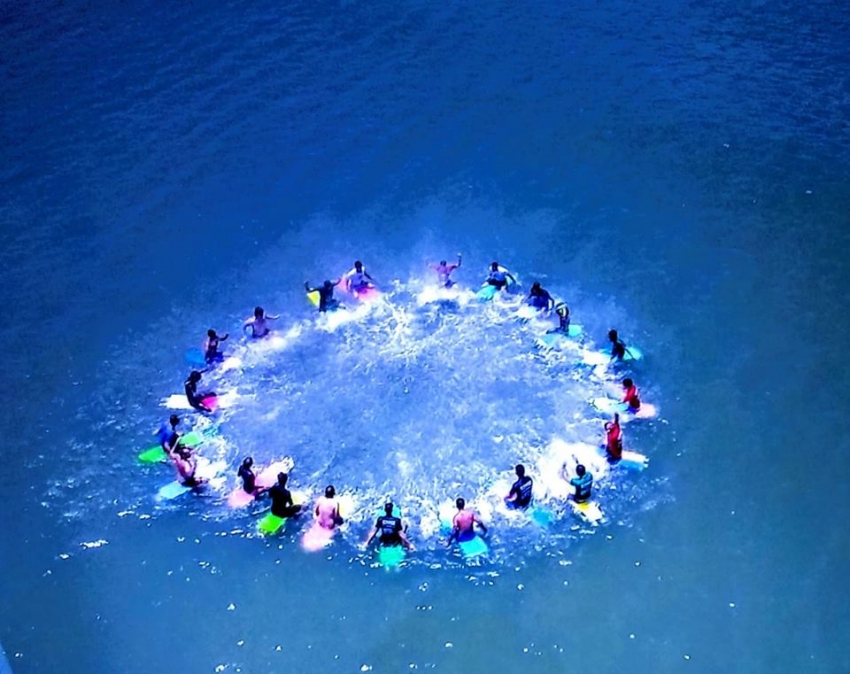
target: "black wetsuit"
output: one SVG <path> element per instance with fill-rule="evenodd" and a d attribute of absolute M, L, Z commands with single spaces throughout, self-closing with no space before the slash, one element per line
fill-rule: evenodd
<path fill-rule="evenodd" d="M 215 362 L 220 362 L 223 360 L 224 356 L 218 349 L 220 342 L 227 338 L 223 338 L 217 337 L 215 338 L 210 338 L 208 342 L 207 349 L 205 353 L 205 360 L 207 364 L 211 364 Z"/>
<path fill-rule="evenodd" d="M 275 484 L 269 491 L 269 495 L 271 499 L 271 513 L 277 517 L 286 518 L 291 517 L 297 514 L 301 511 L 302 506 L 294 504 L 289 490 L 279 484 Z"/>
<path fill-rule="evenodd" d="M 618 339 L 617 341 L 612 344 L 612 357 L 616 357 L 618 360 L 622 360 L 625 356 L 626 352 L 626 346 L 623 341 Z"/>
<path fill-rule="evenodd" d="M 403 531 L 401 519 L 391 515 L 382 515 L 376 519 L 376 527 L 380 532 L 380 544 L 386 546 L 391 546 L 402 545 L 402 540 L 400 534 Z"/>
<path fill-rule="evenodd" d="M 244 491 L 249 494 L 253 494 L 256 489 L 255 479 L 256 480 L 254 472 L 251 468 L 244 466 L 240 466 L 238 473 L 238 477 L 242 479 Z"/>
<path fill-rule="evenodd" d="M 511 488 L 509 496 L 516 496 L 512 502 L 515 507 L 521 508 L 525 508 L 530 505 L 532 498 L 532 489 L 533 481 L 529 476 L 525 475 L 514 483 Z"/>
<path fill-rule="evenodd" d="M 337 308 L 338 303 L 333 296 L 334 288 L 333 284 L 330 288 L 326 288 L 324 285 L 317 288 L 312 288 L 307 292 L 317 292 L 319 295 L 319 304 L 318 308 L 319 312 L 325 312 Z"/>

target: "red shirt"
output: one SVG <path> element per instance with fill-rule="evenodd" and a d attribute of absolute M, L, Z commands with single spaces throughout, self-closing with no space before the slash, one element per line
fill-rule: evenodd
<path fill-rule="evenodd" d="M 619 424 L 611 421 L 606 432 L 607 438 L 607 450 L 610 455 L 615 458 L 620 458 L 622 453 L 622 436 Z"/>
<path fill-rule="evenodd" d="M 640 408 L 640 401 L 637 388 L 634 384 L 625 391 L 624 397 L 622 402 L 627 403 L 631 409 L 636 410 Z"/>

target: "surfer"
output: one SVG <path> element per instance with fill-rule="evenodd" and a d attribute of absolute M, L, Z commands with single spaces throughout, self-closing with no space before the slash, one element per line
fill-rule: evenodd
<path fill-rule="evenodd" d="M 549 333 L 556 332 L 561 332 L 565 334 L 569 334 L 570 320 L 570 310 L 565 302 L 560 302 L 555 304 L 554 308 L 559 321 L 559 326 L 548 331 Z"/>
<path fill-rule="evenodd" d="M 270 333 L 270 329 L 266 323 L 268 321 L 280 319 L 279 315 L 267 315 L 262 307 L 255 307 L 253 316 L 245 321 L 243 325 L 243 332 L 250 331 L 251 338 L 261 338 L 266 336 Z"/>
<path fill-rule="evenodd" d="M 378 517 L 376 521 L 375 527 L 364 545 L 367 546 L 379 535 L 379 545 L 388 547 L 401 545 L 409 551 L 412 547 L 406 535 L 401 519 L 393 515 L 394 505 L 392 502 L 387 502 L 384 507 L 385 514 Z"/>
<path fill-rule="evenodd" d="M 452 530 L 448 540 L 447 546 L 451 546 L 453 541 L 463 542 L 471 540 L 475 537 L 475 523 L 481 528 L 483 533 L 487 533 L 487 529 L 478 515 L 471 509 L 467 509 L 464 498 L 456 498 L 456 506 L 458 511 L 454 516 L 452 522 Z"/>
<path fill-rule="evenodd" d="M 357 260 L 354 264 L 353 268 L 344 274 L 341 280 L 345 282 L 344 287 L 350 292 L 356 295 L 357 293 L 374 286 L 374 279 L 369 275 L 361 261 Z"/>
<path fill-rule="evenodd" d="M 192 370 L 184 383 L 185 393 L 190 406 L 195 409 L 204 412 L 212 412 L 211 408 L 205 404 L 204 400 L 216 394 L 208 391 L 200 395 L 197 390 L 198 384 L 201 380 L 202 376 L 200 371 Z"/>
<path fill-rule="evenodd" d="M 462 262 L 462 254 L 458 252 L 456 264 L 449 264 L 444 260 L 440 261 L 439 264 L 431 264 L 428 266 L 438 274 L 439 281 L 441 286 L 447 288 L 451 288 L 456 284 L 451 280 L 450 276 L 452 272 L 461 266 Z"/>
<path fill-rule="evenodd" d="M 196 477 L 195 474 L 197 467 L 197 463 L 189 448 L 179 446 L 170 454 L 178 475 L 178 480 L 183 486 L 193 488 L 201 486 L 206 481 L 201 478 Z"/>
<path fill-rule="evenodd" d="M 639 396 L 638 389 L 631 378 L 625 378 L 622 383 L 624 394 L 622 402 L 628 404 L 628 411 L 634 413 L 638 412 L 640 410 L 641 402 Z"/>
<path fill-rule="evenodd" d="M 568 498 L 573 500 L 577 503 L 586 503 L 591 497 L 593 478 L 592 474 L 588 472 L 583 464 L 577 463 L 575 470 L 575 476 L 570 478 L 567 463 L 563 468 L 564 477 L 569 480 L 569 484 L 575 489 L 574 493 L 569 495 Z"/>
<path fill-rule="evenodd" d="M 219 350 L 220 343 L 228 339 L 229 333 L 219 336 L 214 329 L 209 329 L 207 333 L 207 339 L 205 345 L 205 351 L 204 356 L 206 364 L 211 364 L 215 362 L 221 362 L 224 358 L 223 354 Z"/>
<path fill-rule="evenodd" d="M 256 477 L 253 471 L 253 458 L 249 456 L 243 459 L 237 474 L 242 481 L 242 487 L 243 491 L 256 497 L 260 495 L 264 490 L 256 486 Z"/>
<path fill-rule="evenodd" d="M 318 499 L 315 508 L 314 513 L 319 525 L 326 529 L 333 529 L 337 526 L 343 524 L 343 519 L 340 515 L 339 510 L 339 504 L 335 497 L 335 489 L 333 485 L 326 486 L 324 495 Z"/>
<path fill-rule="evenodd" d="M 491 263 L 489 273 L 485 283 L 493 286 L 500 290 L 504 289 L 508 284 L 509 280 L 516 285 L 517 282 L 515 278 L 507 269 L 503 267 L 496 261 Z"/>
<path fill-rule="evenodd" d="M 547 310 L 553 307 L 555 303 L 549 292 L 541 286 L 540 282 L 534 282 L 531 287 L 526 302 L 527 304 L 539 310 Z"/>
<path fill-rule="evenodd" d="M 532 478 L 526 475 L 525 468 L 521 463 L 515 466 L 515 472 L 518 479 L 512 485 L 509 493 L 505 498 L 506 502 L 516 508 L 524 509 L 528 507 L 532 500 L 532 490 L 533 482 Z"/>
<path fill-rule="evenodd" d="M 286 518 L 292 517 L 298 515 L 302 509 L 302 505 L 298 505 L 294 504 L 291 493 L 287 488 L 288 474 L 282 472 L 278 474 L 278 481 L 268 491 L 271 501 L 271 513 L 277 517 Z"/>
<path fill-rule="evenodd" d="M 333 296 L 334 289 L 341 281 L 341 279 L 333 282 L 329 280 L 325 280 L 322 285 L 316 288 L 311 287 L 309 283 L 305 281 L 305 289 L 307 293 L 317 292 L 319 296 L 318 310 L 322 313 L 334 310 L 340 306 L 338 301 Z"/>
<path fill-rule="evenodd" d="M 608 333 L 608 338 L 612 345 L 611 354 L 611 359 L 620 361 L 624 359 L 627 352 L 628 352 L 628 348 L 624 342 L 619 337 L 617 330 L 611 329 Z"/>
<path fill-rule="evenodd" d="M 164 423 L 156 433 L 162 448 L 169 456 L 179 442 L 180 436 L 177 430 L 180 420 L 177 415 L 171 415 L 168 422 Z"/>
<path fill-rule="evenodd" d="M 606 422 L 604 425 L 606 436 L 606 452 L 609 463 L 616 463 L 622 458 L 623 444 L 623 440 L 622 433 L 619 421 L 619 414 L 615 412 L 613 421 Z"/>

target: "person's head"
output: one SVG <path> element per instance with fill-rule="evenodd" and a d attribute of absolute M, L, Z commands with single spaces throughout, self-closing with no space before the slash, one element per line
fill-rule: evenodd
<path fill-rule="evenodd" d="M 456 499 L 456 506 L 458 510 L 463 510 L 465 507 L 466 503 L 464 498 L 460 497 Z"/>
<path fill-rule="evenodd" d="M 323 283 L 323 287 L 326 289 L 330 289 L 333 285 L 333 283 L 329 280 L 325 280 Z"/>
<path fill-rule="evenodd" d="M 447 266 L 447 261 L 445 260 L 441 260 L 439 263 L 439 265 L 443 267 Z"/>
<path fill-rule="evenodd" d="M 387 502 L 384 506 L 384 510 L 386 514 L 386 515 L 391 516 L 393 512 L 394 506 L 395 505 L 391 502 Z"/>
<path fill-rule="evenodd" d="M 535 281 L 532 285 L 531 287 L 531 291 L 536 293 L 540 291 L 541 289 L 541 285 L 540 283 Z"/>
<path fill-rule="evenodd" d="M 202 377 L 200 372 L 195 370 L 194 370 L 190 372 L 189 378 L 190 382 L 196 383 L 200 381 Z"/>
<path fill-rule="evenodd" d="M 180 418 L 176 415 L 171 415 L 169 419 L 170 424 L 174 429 L 180 422 Z"/>
<path fill-rule="evenodd" d="M 288 474 L 283 472 L 279 472 L 277 477 L 278 483 L 281 487 L 285 487 L 287 483 L 288 479 Z"/>
<path fill-rule="evenodd" d="M 250 469 L 253 465 L 253 461 L 252 457 L 248 456 L 243 459 L 242 463 L 242 467 L 248 469 Z"/>
<path fill-rule="evenodd" d="M 264 317 L 264 310 L 262 307 L 258 306 L 254 308 L 254 317 L 258 319 L 260 319 Z"/>
<path fill-rule="evenodd" d="M 495 271 L 494 272 L 499 270 L 499 264 L 497 261 L 493 261 L 490 266 L 491 271 Z"/>
<path fill-rule="evenodd" d="M 362 269 L 363 265 L 361 261 L 358 260 L 354 262 L 354 267 L 357 272 L 362 272 Z"/>
<path fill-rule="evenodd" d="M 328 485 L 325 489 L 324 493 L 326 498 L 334 498 L 335 496 L 335 489 L 333 485 Z"/>
<path fill-rule="evenodd" d="M 207 333 L 209 338 L 213 339 L 217 337 L 216 331 L 213 329 L 209 329 Z"/>
<path fill-rule="evenodd" d="M 517 476 L 517 477 L 521 478 L 525 476 L 525 469 L 524 465 L 521 464 L 517 464 L 515 468 L 515 472 Z"/>
<path fill-rule="evenodd" d="M 632 387 L 634 384 L 633 380 L 630 378 L 625 378 L 623 381 L 623 388 L 627 389 Z"/>
<path fill-rule="evenodd" d="M 178 446 L 177 451 L 180 457 L 185 460 L 189 459 L 191 456 L 191 451 L 188 447 L 182 446 Z"/>
<path fill-rule="evenodd" d="M 604 430 L 606 431 L 610 431 L 613 427 L 614 424 L 612 422 L 608 421 L 607 420 L 604 424 Z"/>
<path fill-rule="evenodd" d="M 584 476 L 586 473 L 586 469 L 584 465 L 579 463 L 576 467 L 576 474 L 580 477 Z"/>
<path fill-rule="evenodd" d="M 610 329 L 608 333 L 608 337 L 611 342 L 615 342 L 618 341 L 618 334 L 617 330 L 613 329 Z"/>

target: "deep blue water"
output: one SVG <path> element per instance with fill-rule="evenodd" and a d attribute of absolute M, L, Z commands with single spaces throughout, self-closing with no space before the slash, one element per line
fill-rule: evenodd
<path fill-rule="evenodd" d="M 850 93 L 845 62 L 850 15 L 836 3 L 472 4 L 190 4 L 141 3 L 111 8 L 75 3 L 6 6 L 0 12 L 0 184 L 4 465 L 0 503 L 0 638 L 16 672 L 267 671 L 449 671 L 565 670 L 838 672 L 850 669 L 846 648 L 847 440 L 840 431 L 849 400 L 843 337 L 847 332 Z M 652 456 L 649 471 L 606 483 L 607 523 L 592 533 L 564 512 L 547 532 L 493 515 L 493 557 L 472 567 L 443 551 L 423 515 L 459 491 L 483 497 L 517 460 L 542 469 L 552 437 L 578 443 L 597 437 L 602 418 L 583 403 L 607 384 L 566 357 L 536 355 L 531 327 L 487 307 L 438 313 L 415 305 L 426 262 L 465 252 L 458 280 L 475 286 L 493 258 L 566 298 L 596 344 L 613 324 L 648 353 L 637 382 L 662 414 L 659 421 L 625 429 L 632 447 Z M 187 369 L 181 355 L 212 326 L 233 332 L 257 302 L 280 314 L 291 341 L 262 355 L 240 350 L 247 367 L 215 381 L 247 396 L 226 416 L 218 451 L 232 466 L 247 450 L 262 460 L 293 454 L 299 486 L 316 488 L 331 480 L 360 498 L 361 510 L 328 554 L 306 556 L 293 533 L 270 543 L 246 535 L 253 519 L 227 512 L 216 495 L 162 508 L 152 498 L 169 473 L 135 466 L 135 457 L 165 413 L 158 400 L 179 390 Z M 363 258 L 390 295 L 389 306 L 330 334 L 316 326 L 300 288 L 345 270 L 354 258 Z M 386 574 L 357 549 L 374 502 L 389 493 L 407 500 L 418 552 L 399 574 Z"/>

